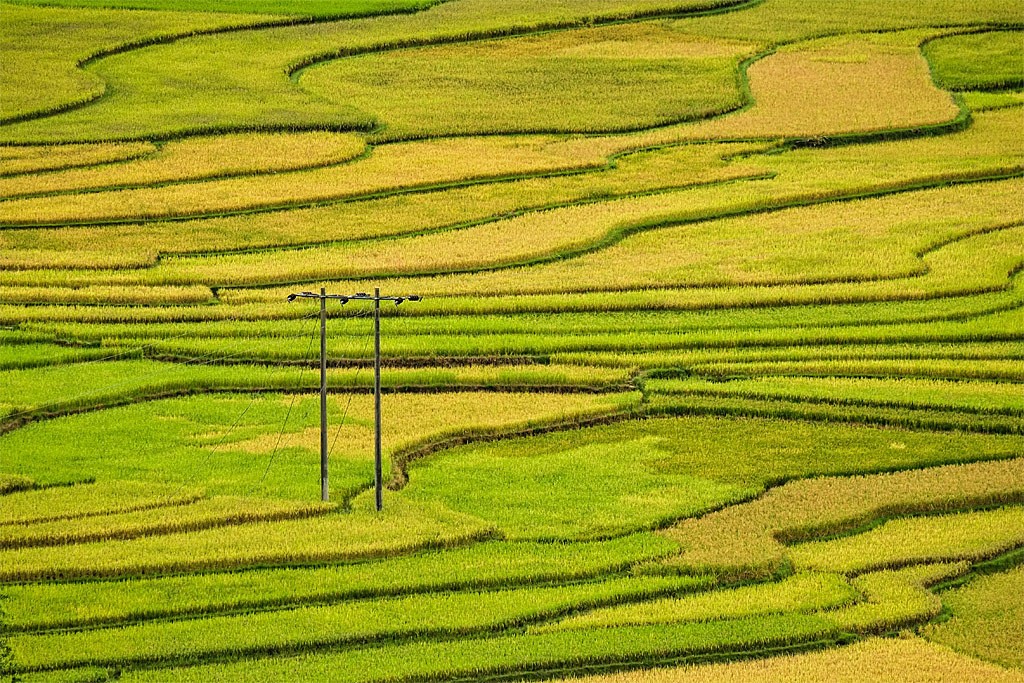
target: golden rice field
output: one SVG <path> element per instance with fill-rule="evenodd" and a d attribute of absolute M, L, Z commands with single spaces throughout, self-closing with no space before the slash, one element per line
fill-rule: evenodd
<path fill-rule="evenodd" d="M 12 683 L 230 681 L 666 683 L 670 681 L 1024 681 L 1024 2 L 1020 0 L 560 0 L 0 0 L 0 679 Z M 326 321 L 329 502 L 320 496 L 319 313 L 316 302 L 287 295 L 322 288 L 339 296 L 371 291 L 423 300 L 381 307 L 383 511 L 375 509 L 373 319 L 368 304 L 328 302 Z"/>

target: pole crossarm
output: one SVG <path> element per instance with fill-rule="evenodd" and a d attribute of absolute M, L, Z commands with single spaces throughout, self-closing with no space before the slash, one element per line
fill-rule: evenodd
<path fill-rule="evenodd" d="M 361 292 L 350 295 L 327 294 L 325 288 L 321 288 L 319 293 L 305 291 L 287 295 L 287 301 L 292 302 L 299 298 L 320 300 L 320 350 L 320 402 L 321 424 L 320 436 L 321 452 L 321 499 L 328 502 L 327 423 L 327 399 L 326 318 L 326 300 L 339 300 L 343 306 L 350 301 L 372 301 L 374 305 L 374 335 L 375 339 L 374 354 L 375 443 L 375 493 L 377 512 L 383 509 L 383 487 L 381 433 L 381 388 L 380 375 L 381 363 L 380 340 L 380 301 L 393 301 L 397 306 L 406 301 L 420 301 L 421 297 L 417 295 L 401 296 L 380 296 L 380 289 L 375 289 L 373 295 Z"/>
<path fill-rule="evenodd" d="M 416 302 L 421 300 L 421 297 L 417 295 L 401 296 L 384 296 L 372 295 L 360 292 L 352 295 L 330 294 L 318 294 L 314 292 L 302 291 L 304 292 L 295 293 L 288 295 L 287 299 L 289 302 L 293 301 L 297 298 L 307 298 L 339 300 L 343 306 L 350 301 L 391 301 L 395 302 L 396 306 L 406 301 Z"/>

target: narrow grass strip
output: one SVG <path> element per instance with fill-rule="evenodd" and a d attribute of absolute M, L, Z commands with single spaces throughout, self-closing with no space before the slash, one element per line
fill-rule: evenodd
<path fill-rule="evenodd" d="M 190 504 L 201 498 L 203 492 L 195 487 L 183 488 L 174 485 L 112 480 L 93 483 L 53 487 L 26 491 L 0 498 L 0 527 L 15 524 L 37 524 L 124 513 Z"/>
<path fill-rule="evenodd" d="M 898 567 L 913 563 L 966 559 L 979 560 L 989 558 L 1024 544 L 1024 507 L 1006 507 L 987 511 L 891 520 L 876 528 L 857 535 L 830 540 L 808 542 L 792 546 L 787 553 L 796 567 L 830 571 L 855 572 L 881 568 Z"/>
<path fill-rule="evenodd" d="M 255 522 L 302 518 L 324 513 L 334 508 L 325 505 L 263 499 L 248 499 L 225 497 L 215 497 L 188 504 L 159 507 L 147 510 L 86 517 L 81 519 L 25 524 L 0 524 L 0 549 L 52 546 L 186 532 L 225 526 L 240 525 Z"/>
<path fill-rule="evenodd" d="M 128 665 L 150 662 L 182 664 L 204 659 L 298 652 L 368 642 L 414 637 L 450 638 L 482 632 L 510 629 L 578 609 L 633 600 L 640 600 L 694 587 L 692 581 L 675 577 L 622 578 L 601 582 L 535 588 L 411 596 L 200 619 L 152 623 L 68 633 L 12 636 L 9 640 L 15 670 L 49 669 L 88 665 Z"/>
<path fill-rule="evenodd" d="M 860 596 L 843 577 L 835 574 L 799 573 L 774 583 L 755 584 L 732 589 L 716 590 L 678 597 L 671 597 L 585 611 L 550 624 L 536 626 L 531 629 L 538 632 L 556 630 L 650 624 L 665 624 L 745 617 L 782 613 L 807 612 L 837 608 L 853 602 Z"/>
<path fill-rule="evenodd" d="M 393 556 L 373 561 L 318 567 L 232 571 L 141 579 L 71 583 L 36 583 L 6 586 L 3 590 L 5 627 L 15 632 L 131 622 L 165 617 L 223 613 L 425 592 L 507 587 L 516 585 L 577 581 L 620 572 L 635 564 L 658 559 L 678 551 L 677 543 L 661 536 L 645 533 L 586 543 L 524 543 L 488 541 L 462 547 Z M 694 589 L 710 585 L 711 578 L 691 577 Z"/>
<path fill-rule="evenodd" d="M 294 677 L 306 680 L 332 680 L 340 682 L 387 683 L 415 679 L 462 678 L 565 669 L 585 670 L 589 666 L 617 663 L 627 663 L 756 650 L 835 638 L 836 630 L 822 619 L 807 615 L 785 615 L 694 624 L 626 627 L 438 642 L 415 643 L 332 653 L 309 654 L 292 658 L 268 658 L 213 665 L 160 670 L 160 676 L 169 683 L 181 681 L 235 681 Z M 151 680 L 153 671 L 125 671 L 121 681 Z"/>
<path fill-rule="evenodd" d="M 715 512 L 698 519 L 683 520 L 664 533 L 684 546 L 683 554 L 666 562 L 669 566 L 696 573 L 721 572 L 747 576 L 769 574 L 783 565 L 784 559 L 802 546 L 786 549 L 782 544 L 829 534 L 849 532 L 894 515 L 953 510 L 1020 500 L 1024 497 L 1024 458 L 1012 460 L 951 465 L 899 472 L 848 477 L 824 477 L 794 481 L 771 490 L 758 499 Z M 825 550 L 853 542 L 865 535 L 806 546 L 821 550 L 816 566 L 825 566 Z M 942 524 L 943 517 L 906 520 L 900 524 Z M 864 562 L 857 568 L 876 566 L 882 561 L 864 550 Z M 894 430 L 890 448 L 899 450 L 907 445 Z M 927 539 L 922 539 L 919 551 L 929 560 Z M 893 545 L 892 552 L 898 554 L 900 549 Z M 915 552 L 913 544 L 906 552 Z M 1012 519 L 1012 513 L 1001 513 Z M 844 569 L 852 565 L 844 561 Z"/>
<path fill-rule="evenodd" d="M 914 566 L 896 570 L 886 570 L 860 575 L 852 580 L 853 585 L 863 593 L 865 600 L 856 604 L 842 607 L 821 615 L 844 630 L 862 633 L 879 633 L 912 625 L 937 616 L 943 608 L 942 600 L 927 588 L 941 581 L 961 575 L 969 570 L 969 562 L 957 562 Z"/>
<path fill-rule="evenodd" d="M 15 581 L 147 575 L 271 565 L 314 564 L 365 559 L 433 547 L 450 547 L 489 537 L 493 532 L 489 526 L 473 518 L 435 506 L 415 504 L 392 497 L 385 514 L 381 515 L 366 509 L 305 519 L 258 523 L 137 539 L 87 543 L 55 548 L 25 548 L 0 552 L 0 580 Z"/>
<path fill-rule="evenodd" d="M 954 680 L 963 683 L 1022 683 L 1024 674 L 997 666 L 915 637 L 899 638 L 871 638 L 816 652 L 758 658 L 745 661 L 727 662 L 680 667 L 632 670 L 618 673 L 558 679 L 557 683 L 717 683 L 776 683 L 783 680 L 792 683 L 820 683 L 824 677 L 834 683 L 862 683 L 866 681 Z"/>

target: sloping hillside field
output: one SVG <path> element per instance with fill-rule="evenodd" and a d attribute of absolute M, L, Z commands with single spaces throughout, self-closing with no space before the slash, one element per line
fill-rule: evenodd
<path fill-rule="evenodd" d="M 1024 681 L 1024 0 L 0 0 L 0 681 L 39 683 L 270 681 L 401 683 L 528 680 L 645 683 L 684 681 Z M 383 512 L 374 503 L 373 309 L 365 302 L 327 302 L 329 502 L 320 501 L 319 303 L 290 293 L 328 291 L 423 298 L 382 308 Z"/>

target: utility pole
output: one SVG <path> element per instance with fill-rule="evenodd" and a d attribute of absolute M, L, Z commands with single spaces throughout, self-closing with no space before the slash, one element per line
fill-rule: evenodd
<path fill-rule="evenodd" d="M 397 306 L 406 301 L 420 301 L 421 297 L 416 295 L 400 297 L 381 297 L 379 288 L 375 288 L 373 296 L 361 292 L 351 295 L 326 294 L 326 288 L 321 288 L 319 294 L 305 291 L 288 295 L 287 300 L 291 302 L 298 298 L 315 298 L 320 302 L 320 431 L 321 499 L 325 502 L 329 500 L 328 480 L 327 445 L 327 400 L 326 317 L 326 303 L 328 299 L 339 300 L 342 306 L 351 301 L 374 301 L 374 387 L 375 421 L 374 466 L 375 496 L 376 511 L 381 511 L 383 507 L 383 484 L 381 420 L 381 385 L 380 378 L 381 362 L 380 339 L 380 301 L 393 301 Z"/>

